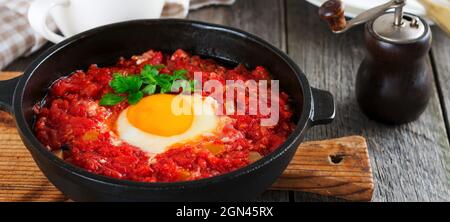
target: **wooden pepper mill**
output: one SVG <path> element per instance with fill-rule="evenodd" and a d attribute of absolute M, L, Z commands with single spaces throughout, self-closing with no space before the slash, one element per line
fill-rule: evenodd
<path fill-rule="evenodd" d="M 319 10 L 320 17 L 326 21 L 334 33 L 342 33 L 354 26 L 365 23 L 364 36 L 367 51 L 367 55 L 359 67 L 356 83 L 356 94 L 359 105 L 369 118 L 389 124 L 401 124 L 416 120 L 424 111 L 431 95 L 432 85 L 432 78 L 429 66 L 426 62 L 426 57 L 431 45 L 431 30 L 427 23 L 421 18 L 412 14 L 402 12 L 406 0 L 394 0 L 366 11 L 349 21 L 345 20 L 343 3 L 339 0 L 329 0 L 322 5 Z M 395 9 L 395 12 L 388 12 L 389 9 Z"/>

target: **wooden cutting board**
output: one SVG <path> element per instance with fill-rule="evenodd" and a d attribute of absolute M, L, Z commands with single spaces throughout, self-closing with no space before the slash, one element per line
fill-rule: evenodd
<path fill-rule="evenodd" d="M 309 192 L 327 196 L 331 196 L 352 201 L 371 201 L 374 188 L 372 172 L 365 138 L 358 136 L 351 136 L 342 138 L 328 140 L 308 142 L 301 144 L 296 154 L 288 167 L 270 189 L 277 190 L 287 190 Z M 0 111 L 0 201 L 64 201 L 69 200 L 63 194 L 50 183 L 40 171 L 24 146 L 17 132 L 12 116 L 6 112 Z M 2 72 L 0 76 L 0 81 L 20 75 L 16 72 Z"/>

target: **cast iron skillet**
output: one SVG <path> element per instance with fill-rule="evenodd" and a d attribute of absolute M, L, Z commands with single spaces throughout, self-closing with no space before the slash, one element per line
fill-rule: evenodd
<path fill-rule="evenodd" d="M 0 108 L 13 114 L 21 137 L 39 167 L 52 183 L 66 195 L 75 201 L 223 201 L 250 200 L 268 188 L 284 170 L 292 158 L 307 129 L 314 125 L 329 123 L 334 117 L 335 109 L 332 95 L 328 92 L 311 88 L 304 74 L 287 55 L 258 37 L 242 31 L 222 26 L 185 20 L 137 20 L 100 27 L 72 37 L 50 48 L 28 67 L 23 76 L 15 79 L 0 82 Z M 280 80 L 280 88 L 291 96 L 295 113 L 296 129 L 279 149 L 255 163 L 236 171 L 219 176 L 190 182 L 164 183 L 144 183 L 114 179 L 93 174 L 67 163 L 50 153 L 37 139 L 33 133 L 34 116 L 32 108 L 37 102 L 42 100 L 53 81 L 78 69 L 86 69 L 90 64 L 113 65 L 120 56 L 129 57 L 143 52 L 149 49 L 155 49 L 170 53 L 180 48 L 191 53 L 214 58 L 230 64 L 242 63 L 251 68 L 258 64 L 267 67 L 275 79 Z"/>

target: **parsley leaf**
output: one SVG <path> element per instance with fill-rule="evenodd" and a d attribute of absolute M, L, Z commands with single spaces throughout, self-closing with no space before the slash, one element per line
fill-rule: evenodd
<path fill-rule="evenodd" d="M 154 66 L 150 65 L 145 65 L 141 72 L 141 77 L 146 84 L 156 84 L 157 82 L 158 81 L 154 78 L 158 75 L 159 75 L 159 70 L 166 67 L 163 65 L 158 65 Z"/>
<path fill-rule="evenodd" d="M 125 76 L 121 75 L 122 74 L 115 73 L 113 76 L 113 80 L 110 81 L 110 85 L 115 92 L 118 93 L 125 93 L 128 89 L 128 84 L 127 84 Z"/>
<path fill-rule="evenodd" d="M 155 93 L 156 91 L 156 87 L 157 89 L 156 85 L 152 84 L 151 84 L 149 85 L 148 85 L 145 87 L 144 88 L 142 91 L 144 94 L 151 95 Z"/>
<path fill-rule="evenodd" d="M 143 81 L 140 76 L 134 75 L 130 76 L 127 76 L 126 78 L 126 82 L 128 86 L 128 91 L 131 92 L 136 92 L 140 90 L 143 84 Z"/>
<path fill-rule="evenodd" d="M 124 76 L 120 74 L 114 74 L 113 80 L 110 83 L 110 85 L 115 92 L 120 94 L 121 93 L 130 92 L 128 91 L 134 92 L 139 91 L 143 83 L 143 81 L 140 76 L 134 75 L 128 76 Z"/>
<path fill-rule="evenodd" d="M 160 85 L 160 92 L 164 94 L 165 93 L 166 93 L 172 92 L 172 86 L 169 82 L 169 84 L 166 84 Z"/>
<path fill-rule="evenodd" d="M 176 70 L 172 73 L 174 74 L 172 75 L 174 80 L 187 80 L 186 73 L 187 75 L 187 70 L 181 69 L 183 70 Z"/>
<path fill-rule="evenodd" d="M 155 78 L 153 78 L 159 74 L 159 70 L 149 65 L 145 65 L 141 72 L 141 77 L 146 84 L 155 84 L 156 82 Z"/>
<path fill-rule="evenodd" d="M 172 93 L 180 92 L 180 88 L 193 92 L 195 89 L 195 80 L 188 80 L 186 75 L 188 71 L 183 69 L 181 70 L 175 70 L 172 75 L 166 74 L 160 74 L 160 70 L 166 67 L 163 65 L 145 65 L 142 69 L 140 75 L 128 75 L 126 76 L 116 72 L 109 84 L 115 93 L 109 93 L 103 96 L 99 103 L 100 105 L 107 106 L 113 106 L 127 99 L 129 104 L 133 105 L 138 103 L 142 99 L 144 95 L 151 95 L 157 93 L 158 88 L 160 93 Z"/>
<path fill-rule="evenodd" d="M 111 106 L 116 105 L 125 100 L 125 98 L 121 96 L 111 93 L 107 93 L 109 94 L 104 95 L 100 101 L 99 104 L 103 106 Z"/>
<path fill-rule="evenodd" d="M 159 75 L 155 77 L 155 78 L 159 87 L 160 87 L 160 92 L 163 93 L 167 93 L 171 92 L 173 81 L 172 76 L 168 75 Z"/>
<path fill-rule="evenodd" d="M 137 91 L 139 92 L 132 93 L 128 95 L 128 103 L 132 105 L 135 105 L 136 104 L 143 98 L 144 94 L 142 91 Z"/>

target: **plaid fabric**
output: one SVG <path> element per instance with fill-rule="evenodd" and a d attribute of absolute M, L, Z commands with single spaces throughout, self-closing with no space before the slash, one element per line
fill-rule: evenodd
<path fill-rule="evenodd" d="M 29 0 L 0 0 L 0 70 L 16 58 L 22 55 L 25 55 L 36 50 L 44 44 L 45 40 L 35 33 L 29 25 L 27 19 L 27 8 L 29 4 Z"/>
<path fill-rule="evenodd" d="M 27 14 L 28 6 L 32 0 L 0 0 L 0 71 L 11 62 L 21 56 L 30 54 L 40 48 L 46 41 L 45 39 L 34 31 L 28 23 Z M 201 7 L 213 4 L 233 4 L 235 0 L 191 0 L 191 9 L 197 9 Z M 50 20 L 50 27 L 56 27 Z M 169 8 L 164 10 L 170 10 Z"/>

